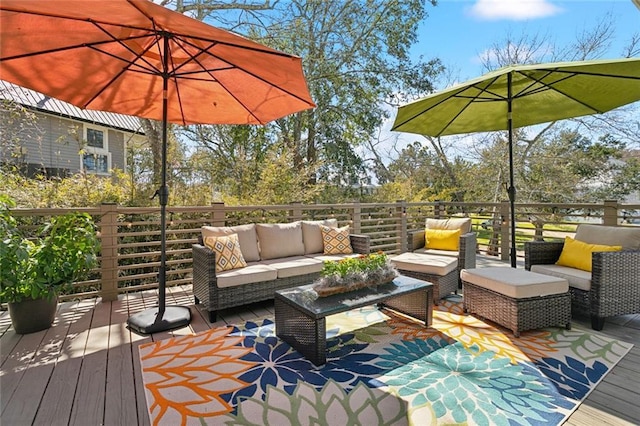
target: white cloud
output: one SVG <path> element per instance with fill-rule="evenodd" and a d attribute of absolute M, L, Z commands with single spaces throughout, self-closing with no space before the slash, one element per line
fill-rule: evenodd
<path fill-rule="evenodd" d="M 470 14 L 475 17 L 482 20 L 524 20 L 540 18 L 554 15 L 563 12 L 561 8 L 551 3 L 547 0 L 478 0 L 469 10 Z"/>

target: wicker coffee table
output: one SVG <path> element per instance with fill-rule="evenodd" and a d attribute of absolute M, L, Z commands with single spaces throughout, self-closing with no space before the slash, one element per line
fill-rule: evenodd
<path fill-rule="evenodd" d="M 313 286 L 309 285 L 275 292 L 275 313 L 276 335 L 289 344 L 316 365 L 326 364 L 326 317 L 332 315 L 371 305 L 391 309 L 422 321 L 428 327 L 432 324 L 433 287 L 431 283 L 405 276 L 399 276 L 391 282 L 372 288 L 367 288 L 315 299 L 308 296 Z"/>

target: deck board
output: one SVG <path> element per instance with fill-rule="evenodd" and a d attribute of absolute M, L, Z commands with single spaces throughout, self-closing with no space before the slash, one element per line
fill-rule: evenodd
<path fill-rule="evenodd" d="M 112 302 L 111 311 L 111 323 L 109 327 L 109 346 L 107 366 L 104 425 L 134 425 L 138 423 L 138 416 L 135 386 L 131 386 L 131 378 L 134 374 L 134 363 L 132 354 L 131 333 L 126 326 L 128 315 L 126 304 L 120 301 Z"/>
<path fill-rule="evenodd" d="M 194 306 L 190 284 L 167 289 L 167 305 L 189 306 L 192 316 L 191 324 L 183 329 L 142 336 L 126 328 L 126 319 L 131 315 L 157 304 L 157 291 L 153 290 L 121 295 L 118 301 L 101 303 L 98 298 L 60 304 L 54 327 L 44 331 L 21 336 L 13 332 L 7 312 L 0 312 L 0 409 L 0 425 L 83 425 L 93 424 L 116 425 L 149 425 L 139 360 L 139 346 L 147 342 L 163 340 L 170 337 L 202 332 L 214 327 L 273 317 L 273 302 L 264 302 L 221 311 L 215 324 L 209 324 L 207 313 Z M 606 322 L 602 335 L 633 343 L 634 347 L 604 379 L 565 423 L 572 426 L 621 425 L 640 424 L 640 314 L 617 317 Z M 588 318 L 573 318 L 574 328 L 592 332 Z"/>
<path fill-rule="evenodd" d="M 104 424 L 104 415 L 107 362 L 109 350 L 109 328 L 111 316 L 111 303 L 98 303 L 94 309 L 94 313 L 91 322 L 91 327 L 85 341 L 84 353 L 70 419 L 70 425 L 84 426 L 90 424 Z"/>
<path fill-rule="evenodd" d="M 56 361 L 56 366 L 50 379 L 41 401 L 37 414 L 34 420 L 34 425 L 68 425 L 84 354 L 83 336 L 86 340 L 91 322 L 92 313 L 96 302 L 96 299 L 89 299 L 81 302 L 61 305 L 68 309 L 60 311 L 60 317 L 66 318 L 71 322 L 66 334 L 61 337 L 62 341 L 61 350 Z M 83 352 L 78 352 L 81 347 Z"/>

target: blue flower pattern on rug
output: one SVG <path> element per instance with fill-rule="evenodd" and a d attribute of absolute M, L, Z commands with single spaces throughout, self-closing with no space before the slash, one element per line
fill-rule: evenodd
<path fill-rule="evenodd" d="M 587 396 L 593 384 L 597 384 L 604 376 L 608 370 L 606 365 L 599 361 L 595 361 L 591 367 L 577 359 L 569 357 L 565 357 L 565 362 L 552 358 L 544 358 L 536 363 L 539 369 L 552 381 L 563 396 L 579 400 Z"/>
<path fill-rule="evenodd" d="M 596 360 L 590 365 L 566 355 L 563 359 L 543 358 L 532 363 L 524 362 L 514 364 L 490 351 L 480 351 L 477 346 L 465 347 L 459 342 L 451 343 L 441 336 L 376 344 L 358 342 L 353 333 L 338 335 L 327 341 L 328 351 L 327 364 L 317 367 L 275 336 L 274 323 L 267 319 L 261 323 L 247 323 L 244 328 L 235 328 L 232 335 L 245 337 L 242 346 L 254 349 L 241 359 L 255 364 L 238 378 L 249 385 L 223 397 L 234 406 L 249 400 L 265 401 L 270 390 L 281 389 L 288 395 L 294 395 L 302 382 L 321 392 L 328 383 L 338 384 L 346 393 L 362 385 L 392 393 L 406 402 L 408 411 L 426 406 L 439 421 L 483 425 L 559 425 L 576 405 L 608 371 L 608 366 Z"/>

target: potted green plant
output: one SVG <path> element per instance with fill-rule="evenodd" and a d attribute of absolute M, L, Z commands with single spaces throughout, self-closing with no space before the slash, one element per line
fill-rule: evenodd
<path fill-rule="evenodd" d="M 100 246 L 95 224 L 90 215 L 76 212 L 54 217 L 30 239 L 18 226 L 16 219 L 11 212 L 11 208 L 15 207 L 15 203 L 5 195 L 0 195 L 0 302 L 8 304 L 11 319 L 16 333 L 25 334 L 45 329 L 51 326 L 55 315 L 58 295 L 71 287 L 72 283 L 87 277 L 91 269 L 97 265 L 97 256 Z"/>

